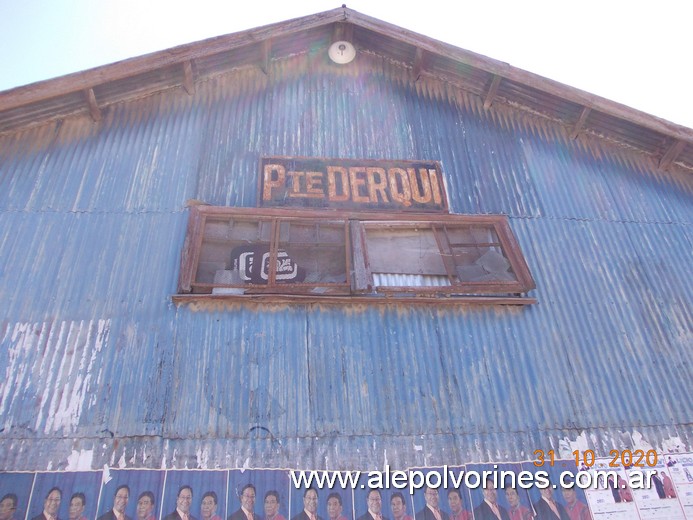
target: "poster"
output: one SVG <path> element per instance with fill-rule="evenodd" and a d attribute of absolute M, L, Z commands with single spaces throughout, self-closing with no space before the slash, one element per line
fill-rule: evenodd
<path fill-rule="evenodd" d="M 693 520 L 693 454 L 668 454 L 643 467 L 616 464 L 609 458 L 589 460 L 578 469 L 574 460 L 529 461 L 513 463 L 489 464 L 379 471 L 311 471 L 280 469 L 159 470 L 106 468 L 98 471 L 68 472 L 0 472 L 0 520 L 44 520 L 49 516 L 56 520 L 180 520 L 475 520 L 498 517 L 510 520 L 526 520 L 545 517 L 549 512 L 567 520 Z M 649 481 L 643 486 L 636 485 L 638 477 Z"/>

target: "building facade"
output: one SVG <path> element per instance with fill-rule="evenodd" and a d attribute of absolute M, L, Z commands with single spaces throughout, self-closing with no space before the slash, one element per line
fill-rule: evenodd
<path fill-rule="evenodd" d="M 97 489 L 102 470 L 235 470 L 243 468 L 370 469 L 530 463 L 540 451 L 568 461 L 591 450 L 600 460 L 612 451 L 656 451 L 661 462 L 692 452 L 693 306 L 690 263 L 693 240 L 693 131 L 342 8 L 336 10 L 223 37 L 0 93 L 0 297 L 0 466 L 12 479 L 55 472 L 99 474 L 84 485 Z M 528 268 L 520 288 L 430 289 L 388 293 L 367 269 L 359 292 L 354 221 L 413 222 L 418 218 L 398 207 L 381 208 L 385 192 L 369 192 L 367 174 L 355 174 L 357 207 L 291 207 L 288 193 L 270 210 L 263 206 L 263 159 L 314 159 L 325 168 L 338 159 L 375 167 L 421 161 L 437 167 L 445 210 L 413 212 L 461 228 L 472 224 L 458 216 L 496 217 L 507 224 L 519 261 Z M 181 278 L 188 271 L 194 279 L 206 230 L 195 232 L 194 214 L 235 208 L 224 222 L 254 222 L 268 216 L 300 215 L 307 227 L 314 225 L 310 211 L 328 217 L 343 241 L 342 291 L 284 291 L 273 273 L 274 291 L 195 290 Z M 332 42 L 353 42 L 356 56 L 347 64 L 334 63 L 327 54 Z M 266 248 L 268 266 L 282 258 L 282 222 L 276 221 L 276 246 Z M 385 242 L 382 253 L 404 258 L 402 243 Z M 352 512 L 358 517 L 361 498 L 354 494 Z M 386 176 L 369 179 L 388 190 Z M 323 249 L 303 261 L 325 258 Z M 392 284 L 419 287 L 420 280 Z"/>

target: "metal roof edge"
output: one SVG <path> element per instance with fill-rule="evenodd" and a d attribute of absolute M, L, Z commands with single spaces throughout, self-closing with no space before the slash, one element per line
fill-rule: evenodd
<path fill-rule="evenodd" d="M 582 106 L 586 109 L 597 111 L 662 134 L 675 140 L 693 144 L 693 129 L 666 120 L 622 104 L 518 68 L 497 60 L 460 48 L 363 14 L 343 6 L 339 8 L 182 45 L 78 72 L 42 81 L 0 92 L 0 112 L 80 91 L 87 92 L 97 86 L 159 68 L 185 63 L 198 58 L 234 49 L 313 28 L 340 22 L 360 27 L 411 45 L 424 52 L 430 53 L 468 65 L 503 79 L 507 79 Z"/>

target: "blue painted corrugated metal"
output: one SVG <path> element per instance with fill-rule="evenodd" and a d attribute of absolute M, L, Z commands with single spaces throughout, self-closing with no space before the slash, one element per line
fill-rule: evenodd
<path fill-rule="evenodd" d="M 480 99 L 427 77 L 412 84 L 408 69 L 375 55 L 361 55 L 351 67 L 326 66 L 320 55 L 309 53 L 273 63 L 268 75 L 250 67 L 198 83 L 194 96 L 175 90 L 110 107 L 98 125 L 85 118 L 68 119 L 0 138 L 0 282 L 2 305 L 0 337 L 0 441 L 7 449 L 0 459 L 7 469 L 63 468 L 71 451 L 88 452 L 93 468 L 123 460 L 124 466 L 229 467 L 250 461 L 255 466 L 373 467 L 386 460 L 404 466 L 527 459 L 535 449 L 607 448 L 649 444 L 664 449 L 693 447 L 691 391 L 693 352 L 693 296 L 691 277 L 693 177 L 678 171 L 657 173 L 653 160 L 588 139 L 571 140 L 548 122 L 511 113 L 507 108 L 484 110 Z M 530 307 L 417 307 L 173 305 L 189 198 L 220 205 L 255 206 L 259 158 L 265 155 L 441 160 L 453 212 L 507 214 L 536 280 L 538 304 Z"/>

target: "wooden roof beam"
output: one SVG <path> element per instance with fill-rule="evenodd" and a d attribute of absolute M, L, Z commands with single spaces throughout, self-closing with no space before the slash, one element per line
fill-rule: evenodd
<path fill-rule="evenodd" d="M 101 111 L 98 105 L 93 88 L 90 88 L 84 91 L 86 99 L 90 114 L 94 122 L 100 121 L 102 117 Z"/>
<path fill-rule="evenodd" d="M 424 67 L 425 56 L 424 51 L 421 47 L 417 47 L 416 49 L 413 66 L 413 74 L 414 77 L 417 82 Z"/>
<path fill-rule="evenodd" d="M 686 146 L 686 141 L 680 140 L 681 139 L 674 141 L 664 154 L 660 160 L 658 167 L 660 171 L 666 171 L 670 166 L 677 158 Z"/>
<path fill-rule="evenodd" d="M 497 94 L 502 78 L 501 76 L 494 74 L 490 85 L 485 97 L 484 102 L 484 109 L 490 108 Z"/>
<path fill-rule="evenodd" d="M 587 107 L 583 107 L 583 109 L 571 133 L 571 139 L 575 140 L 581 131 L 582 131 L 591 112 L 591 108 Z"/>
<path fill-rule="evenodd" d="M 192 64 L 192 60 L 187 60 L 183 62 L 183 69 L 184 75 L 183 82 L 183 86 L 186 91 L 189 95 L 193 95 L 195 92 L 195 83 L 193 69 Z"/>
<path fill-rule="evenodd" d="M 353 24 L 349 23 L 335 23 L 331 42 L 342 41 L 347 41 L 353 44 Z"/>
<path fill-rule="evenodd" d="M 272 39 L 268 38 L 263 41 L 261 45 L 261 62 L 260 67 L 262 71 L 265 75 L 269 75 L 269 68 L 271 59 L 272 43 Z"/>

